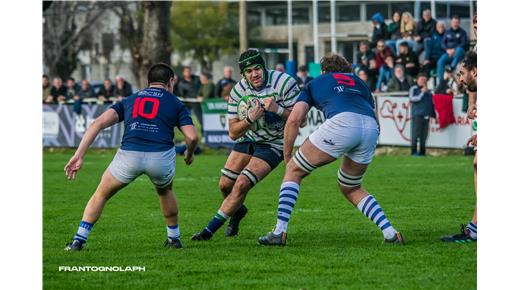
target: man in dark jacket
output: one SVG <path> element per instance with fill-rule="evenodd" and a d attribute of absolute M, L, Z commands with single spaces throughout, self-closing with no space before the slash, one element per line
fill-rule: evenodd
<path fill-rule="evenodd" d="M 358 52 L 356 60 L 356 64 L 359 68 L 360 69 L 364 69 L 364 70 L 368 69 L 369 64 L 369 60 L 375 58 L 375 57 L 374 53 L 370 50 L 368 41 L 361 41 L 359 45 L 359 52 Z"/>
<path fill-rule="evenodd" d="M 421 48 L 426 46 L 433 34 L 436 28 L 436 24 L 437 22 L 436 20 L 432 18 L 430 9 L 425 9 L 422 13 L 422 17 L 420 21 L 418 23 L 417 28 L 418 36 L 415 37 L 415 40 Z"/>
<path fill-rule="evenodd" d="M 435 113 L 433 105 L 433 99 L 432 92 L 426 87 L 427 75 L 420 73 L 417 78 L 417 84 L 411 87 L 409 91 L 409 97 L 412 104 L 411 143 L 411 152 L 413 156 L 425 156 L 426 150 L 426 142 L 428 135 L 430 117 L 435 117 Z M 417 144 L 418 140 L 420 144 L 419 152 L 417 152 Z"/>
<path fill-rule="evenodd" d="M 193 74 L 190 66 L 184 66 L 183 69 L 182 76 L 179 81 L 178 86 L 179 93 L 182 98 L 186 99 L 185 105 L 189 109 L 192 114 L 195 114 L 202 127 L 202 113 L 201 104 L 197 100 L 199 93 L 201 85 L 199 77 Z"/>
<path fill-rule="evenodd" d="M 468 41 L 467 35 L 465 30 L 460 27 L 460 20 L 458 16 L 454 15 L 451 20 L 451 27 L 445 33 L 442 40 L 442 48 L 447 52 L 442 55 L 438 61 L 437 68 L 437 76 L 442 77 L 446 65 L 448 64 L 447 68 L 449 72 L 453 71 L 456 67 L 459 61 L 463 58 Z"/>
<path fill-rule="evenodd" d="M 67 90 L 63 83 L 62 79 L 59 77 L 55 77 L 53 80 L 53 85 L 50 90 L 50 94 L 47 98 L 45 102 L 46 103 L 62 103 L 66 101 L 67 99 Z"/>
<path fill-rule="evenodd" d="M 232 67 L 228 66 L 227 65 L 224 69 L 224 77 L 217 82 L 215 92 L 217 98 L 224 98 L 229 95 L 224 94 L 223 96 L 223 89 L 227 86 L 231 85 L 231 87 L 235 85 L 238 82 L 232 78 L 233 71 Z"/>
<path fill-rule="evenodd" d="M 406 73 L 413 77 L 415 77 L 419 71 L 419 64 L 417 55 L 410 49 L 407 42 L 401 42 L 399 46 L 399 56 L 396 60 L 395 62 L 404 66 L 405 70 Z"/>
<path fill-rule="evenodd" d="M 314 79 L 314 78 L 308 75 L 308 71 L 306 66 L 305 65 L 301 65 L 298 69 L 297 75 L 295 78 L 296 81 L 299 88 L 300 88 L 302 91 L 306 84 L 307 84 Z"/>
<path fill-rule="evenodd" d="M 388 36 L 387 27 L 385 23 L 384 18 L 381 14 L 381 13 L 377 12 L 371 18 L 373 26 L 374 26 L 370 45 L 371 48 L 374 48 L 379 40 L 384 40 L 388 39 Z"/>
<path fill-rule="evenodd" d="M 111 79 L 105 79 L 103 83 L 103 86 L 97 95 L 98 101 L 98 103 L 102 103 L 109 102 L 109 101 L 114 95 L 114 87 L 110 80 Z"/>
<path fill-rule="evenodd" d="M 440 21 L 436 25 L 436 30 L 429 41 L 425 42 L 425 55 L 422 71 L 427 74 L 429 73 L 432 68 L 435 68 L 439 59 L 446 51 L 442 48 L 442 41 L 445 31 L 445 26 L 444 22 Z"/>
<path fill-rule="evenodd" d="M 122 99 L 127 97 L 131 95 L 132 93 L 132 88 L 130 84 L 121 76 L 117 76 L 116 79 L 116 84 L 114 90 L 114 97 L 115 95 L 117 101 L 121 101 Z"/>

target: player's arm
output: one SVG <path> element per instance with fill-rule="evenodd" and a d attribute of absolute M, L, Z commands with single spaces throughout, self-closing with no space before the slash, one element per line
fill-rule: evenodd
<path fill-rule="evenodd" d="M 290 160 L 292 156 L 292 152 L 296 138 L 297 137 L 300 125 L 305 119 L 310 107 L 308 103 L 303 101 L 298 101 L 295 105 L 288 118 L 284 130 L 284 159 L 287 164 Z"/>
<path fill-rule="evenodd" d="M 470 119 L 474 119 L 476 114 L 476 110 L 477 92 L 472 92 L 468 90 L 467 89 L 468 97 L 468 104 L 467 117 Z"/>
<path fill-rule="evenodd" d="M 179 128 L 185 137 L 185 141 L 187 148 L 185 152 L 185 164 L 190 165 L 193 161 L 194 152 L 198 143 L 198 136 L 194 125 L 190 124 L 191 125 L 186 125 L 179 127 Z"/>
<path fill-rule="evenodd" d="M 249 110 L 248 116 L 244 120 L 240 120 L 237 118 L 233 118 L 229 119 L 229 136 L 232 140 L 236 140 L 244 135 L 250 129 L 254 122 L 260 118 L 264 115 L 264 108 L 258 100 L 254 100 L 256 104 L 253 108 Z"/>
<path fill-rule="evenodd" d="M 287 79 L 284 83 L 281 88 L 278 92 L 282 100 L 281 105 L 276 102 L 273 98 L 269 98 L 264 101 L 265 106 L 268 111 L 275 113 L 280 116 L 283 120 L 287 120 L 291 112 L 292 108 L 296 101 L 300 93 L 300 90 L 297 81 L 293 78 L 287 74 Z"/>
<path fill-rule="evenodd" d="M 289 116 L 291 112 L 291 110 L 281 107 L 283 106 L 278 105 L 274 99 L 275 98 L 268 98 L 264 100 L 264 105 L 267 111 L 269 111 L 275 113 L 283 119 L 286 120 Z"/>
<path fill-rule="evenodd" d="M 98 135 L 100 131 L 113 125 L 120 121 L 119 115 L 115 110 L 111 108 L 106 111 L 92 122 L 92 123 L 86 131 L 75 153 L 66 165 L 65 164 L 64 170 L 66 174 L 69 179 L 74 179 L 77 173 L 81 168 L 83 162 L 83 158 L 87 151 L 89 147 Z"/>

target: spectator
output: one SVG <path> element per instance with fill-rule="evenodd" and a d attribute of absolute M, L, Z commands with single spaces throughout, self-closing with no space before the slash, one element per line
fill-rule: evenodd
<path fill-rule="evenodd" d="M 359 45 L 359 51 L 357 55 L 356 64 L 359 68 L 360 69 L 364 69 L 364 70 L 368 69 L 369 61 L 369 59 L 371 59 L 375 57 L 373 53 L 369 48 L 369 45 L 367 41 L 361 41 Z"/>
<path fill-rule="evenodd" d="M 387 46 L 386 46 L 384 41 L 382 40 L 378 40 L 377 43 L 375 53 L 375 60 L 378 71 L 385 62 L 386 57 L 390 55 L 392 56 L 394 55 L 392 50 Z"/>
<path fill-rule="evenodd" d="M 385 59 L 385 63 L 380 67 L 378 79 L 376 85 L 376 92 L 387 91 L 388 89 L 388 84 L 389 82 L 392 78 L 394 74 L 394 58 L 392 55 L 388 55 Z"/>
<path fill-rule="evenodd" d="M 431 91 L 426 87 L 427 76 L 422 73 L 418 75 L 417 84 L 411 87 L 409 91 L 409 97 L 412 104 L 411 140 L 411 152 L 413 156 L 425 156 L 426 151 L 425 147 L 429 129 L 429 121 L 430 117 L 435 117 L 435 113 L 433 105 L 433 97 Z M 417 142 L 420 142 L 419 152 L 417 152 Z"/>
<path fill-rule="evenodd" d="M 400 44 L 404 42 L 408 43 L 409 48 L 415 52 L 417 52 L 417 44 L 414 39 L 417 34 L 417 27 L 412 15 L 408 12 L 403 12 L 400 27 L 401 37 L 402 38 L 396 41 L 396 48 L 398 49 L 397 54 L 398 55 L 400 54 L 399 49 Z"/>
<path fill-rule="evenodd" d="M 224 100 L 228 101 L 230 96 L 231 90 L 232 90 L 234 86 L 235 85 L 231 83 L 227 83 L 222 89 L 221 95 Z"/>
<path fill-rule="evenodd" d="M 388 84 L 388 92 L 408 91 L 413 84 L 413 80 L 412 77 L 405 73 L 403 66 L 398 64 L 399 65 L 395 65 L 393 78 L 392 76 Z"/>
<path fill-rule="evenodd" d="M 445 52 L 442 46 L 442 41 L 445 31 L 445 26 L 444 22 L 440 21 L 436 23 L 436 30 L 433 34 L 431 38 L 428 42 L 425 42 L 425 56 L 423 64 L 423 68 L 422 71 L 427 74 L 434 68 L 435 68 L 439 59 Z"/>
<path fill-rule="evenodd" d="M 97 96 L 98 100 L 98 103 L 102 103 L 100 104 L 110 101 L 108 100 L 114 96 L 114 87 L 110 80 L 109 79 L 105 79 L 103 83 L 103 86 L 99 92 Z"/>
<path fill-rule="evenodd" d="M 63 103 L 67 98 L 67 90 L 65 86 L 64 86 L 61 78 L 56 76 L 53 80 L 53 85 L 50 90 L 50 94 L 47 98 L 45 102 L 48 103 L 58 103 L 56 102 Z"/>
<path fill-rule="evenodd" d="M 282 63 L 278 63 L 277 65 L 276 63 L 275 70 L 280 72 L 285 73 L 285 68 L 283 64 Z"/>
<path fill-rule="evenodd" d="M 372 92 L 375 91 L 376 87 L 378 71 L 376 63 L 376 60 L 373 58 L 369 60 L 369 64 L 368 69 L 366 69 L 368 80 L 367 84 L 370 89 Z"/>
<path fill-rule="evenodd" d="M 383 41 L 388 38 L 388 34 L 386 24 L 384 20 L 384 18 L 381 14 L 381 13 L 377 12 L 371 18 L 373 26 L 374 26 L 370 44 L 372 48 L 374 48 L 378 42 L 380 40 L 384 40 Z"/>
<path fill-rule="evenodd" d="M 94 90 L 93 89 L 90 84 L 87 80 L 82 80 L 80 89 L 77 94 L 76 97 L 78 97 L 80 99 L 90 98 L 94 98 L 95 96 Z"/>
<path fill-rule="evenodd" d="M 179 78 L 177 74 L 178 73 L 175 73 L 174 78 L 173 84 L 174 82 L 173 89 L 173 94 L 177 96 L 180 96 L 179 85 Z"/>
<path fill-rule="evenodd" d="M 132 88 L 130 84 L 121 76 L 116 76 L 116 83 L 114 91 L 114 95 L 117 101 L 121 101 L 122 99 L 127 97 L 131 95 L 132 93 Z"/>
<path fill-rule="evenodd" d="M 81 85 L 78 91 L 73 95 L 72 99 L 74 100 L 73 107 L 73 111 L 77 113 L 77 114 L 81 114 L 81 105 L 83 101 L 83 99 L 88 98 L 94 98 L 95 94 L 93 88 L 92 88 L 87 80 L 82 80 Z"/>
<path fill-rule="evenodd" d="M 451 20 L 451 27 L 446 31 L 444 35 L 441 43 L 442 47 L 446 52 L 439 58 L 437 65 L 437 76 L 440 78 L 443 74 L 446 65 L 448 65 L 447 68 L 450 72 L 454 70 L 459 62 L 463 57 L 465 52 L 465 48 L 468 42 L 466 31 L 460 28 L 460 20 L 458 16 L 454 15 Z"/>
<path fill-rule="evenodd" d="M 313 80 L 313 77 L 309 76 L 308 75 L 308 71 L 306 66 L 304 65 L 303 65 L 298 68 L 296 79 L 297 84 L 300 89 L 300 90 L 304 88 L 306 84 Z"/>
<path fill-rule="evenodd" d="M 67 96 L 66 94 L 67 99 L 74 99 L 74 98 L 77 94 L 81 88 L 75 81 L 76 80 L 72 77 L 68 78 L 67 81 L 66 85 L 67 91 Z"/>
<path fill-rule="evenodd" d="M 426 44 L 424 52 L 424 58 L 423 67 L 422 71 L 428 75 L 431 70 L 436 67 L 439 59 L 445 52 L 442 46 L 442 40 L 444 36 L 444 31 L 446 30 L 445 25 L 443 21 L 438 21 L 435 27 L 435 31 L 430 40 Z"/>
<path fill-rule="evenodd" d="M 226 66 L 225 68 L 224 66 L 224 77 L 217 82 L 215 91 L 216 95 L 215 96 L 219 98 L 224 98 L 225 96 L 229 96 L 229 91 L 227 94 L 223 95 L 223 88 L 227 86 L 230 83 L 232 88 L 237 82 L 232 78 L 233 70 L 230 66 Z"/>
<path fill-rule="evenodd" d="M 204 100 L 215 98 L 215 86 L 211 80 L 211 75 L 208 73 L 203 72 L 200 76 L 201 87 L 200 88 L 198 100 L 202 102 Z"/>
<path fill-rule="evenodd" d="M 180 79 L 178 86 L 180 96 L 188 101 L 185 104 L 188 109 L 196 116 L 202 127 L 202 112 L 200 103 L 196 102 L 196 99 L 199 95 L 201 85 L 199 77 L 193 74 L 190 66 L 183 67 L 182 76 Z"/>
<path fill-rule="evenodd" d="M 49 77 L 48 76 L 44 74 L 42 77 L 42 101 L 45 102 L 47 102 L 46 101 L 50 95 L 51 90 L 51 86 L 49 81 Z"/>
<path fill-rule="evenodd" d="M 427 45 L 427 42 L 429 42 L 433 34 L 436 29 L 436 25 L 437 21 L 434 19 L 432 17 L 430 9 L 425 9 L 422 13 L 422 19 L 418 22 L 417 27 L 417 31 L 418 35 L 414 39 L 418 46 L 417 52 L 420 52 L 423 47 Z"/>
<path fill-rule="evenodd" d="M 367 87 L 369 82 L 369 81 L 367 72 L 363 69 L 359 69 L 357 73 L 358 77 L 365 82 L 366 85 L 367 83 Z"/>
<path fill-rule="evenodd" d="M 416 54 L 412 51 L 409 49 L 408 44 L 407 42 L 401 42 L 399 48 L 400 53 L 399 56 L 395 62 L 404 66 L 406 73 L 413 77 L 415 77 L 419 71 L 419 67 L 418 58 Z"/>
<path fill-rule="evenodd" d="M 400 25 L 401 19 L 401 15 L 398 11 L 394 12 L 392 17 L 392 21 L 387 27 L 387 34 L 389 38 L 389 39 L 385 41 L 385 44 L 392 49 L 392 50 L 395 56 L 397 54 L 396 41 L 401 38 Z"/>

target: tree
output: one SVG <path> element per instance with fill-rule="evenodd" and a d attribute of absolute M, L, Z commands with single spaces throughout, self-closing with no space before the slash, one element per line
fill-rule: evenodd
<path fill-rule="evenodd" d="M 171 2 L 159 1 L 144 1 L 140 2 L 114 2 L 112 10 L 120 19 L 120 27 L 121 43 L 122 47 L 130 50 L 132 59 L 132 71 L 139 87 L 145 87 L 147 80 L 147 73 L 150 66 L 155 63 L 160 62 L 170 63 L 171 48 L 170 43 L 170 27 L 169 23 Z M 130 4 L 136 5 L 137 9 L 130 9 Z"/>
<path fill-rule="evenodd" d="M 179 53 L 184 56 L 189 55 L 198 61 L 205 70 L 211 71 L 213 62 L 219 58 L 222 53 L 229 53 L 237 49 L 239 44 L 238 31 L 238 3 L 230 3 L 223 1 L 191 1 L 189 2 L 174 2 L 172 9 L 171 25 L 173 29 L 172 38 L 172 44 Z"/>
<path fill-rule="evenodd" d="M 45 1 L 44 5 L 43 20 L 43 57 L 45 66 L 47 67 L 51 76 L 58 76 L 64 79 L 68 78 L 76 68 L 77 64 L 77 56 L 84 42 L 88 40 L 86 36 L 95 23 L 103 14 L 108 3 L 100 2 L 81 2 L 57 1 L 53 2 Z"/>

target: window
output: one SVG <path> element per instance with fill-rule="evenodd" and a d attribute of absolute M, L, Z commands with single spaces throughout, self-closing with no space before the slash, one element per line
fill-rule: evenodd
<path fill-rule="evenodd" d="M 308 63 L 314 62 L 314 46 L 305 46 L 305 64 L 310 64 Z M 317 60 L 318 62 L 320 61 L 318 60 Z"/>
<path fill-rule="evenodd" d="M 308 24 L 310 23 L 309 18 L 309 8 L 307 7 L 297 7 L 295 8 L 293 7 L 292 15 L 293 19 L 292 17 L 293 24 Z"/>
<path fill-rule="evenodd" d="M 338 16 L 335 19 L 339 22 L 360 21 L 360 6 L 358 5 L 344 5 L 340 6 L 337 6 L 336 12 Z"/>
<path fill-rule="evenodd" d="M 427 10 L 425 9 L 430 9 L 431 11 L 431 2 L 420 2 L 420 7 L 419 11 L 420 15 L 418 15 L 418 19 L 420 16 L 422 19 L 422 11 Z"/>
<path fill-rule="evenodd" d="M 330 6 L 326 6 L 319 3 L 318 6 L 318 22 L 321 23 L 330 23 Z"/>
<path fill-rule="evenodd" d="M 274 7 L 267 10 L 266 11 L 266 24 L 269 25 L 286 25 L 287 23 L 287 8 L 285 7 Z"/>
<path fill-rule="evenodd" d="M 448 18 L 447 5 L 448 4 L 442 3 L 437 3 L 435 4 L 436 10 L 436 17 L 439 18 Z"/>
<path fill-rule="evenodd" d="M 377 3 L 375 4 L 366 4 L 366 16 L 367 20 L 371 20 L 372 16 L 377 13 L 380 12 L 385 19 L 391 18 L 388 14 L 388 4 L 384 3 Z"/>
<path fill-rule="evenodd" d="M 453 15 L 457 15 L 461 18 L 469 18 L 470 16 L 470 10 L 469 5 L 460 5 L 450 4 L 450 17 Z"/>
<path fill-rule="evenodd" d="M 261 13 L 258 11 L 248 11 L 247 16 L 247 24 L 251 26 L 260 26 L 261 24 Z"/>
<path fill-rule="evenodd" d="M 391 11 L 392 15 L 395 11 L 399 11 L 401 14 L 406 11 L 412 13 L 410 14 L 414 15 L 414 2 L 407 1 L 407 2 L 392 3 L 391 6 Z"/>

